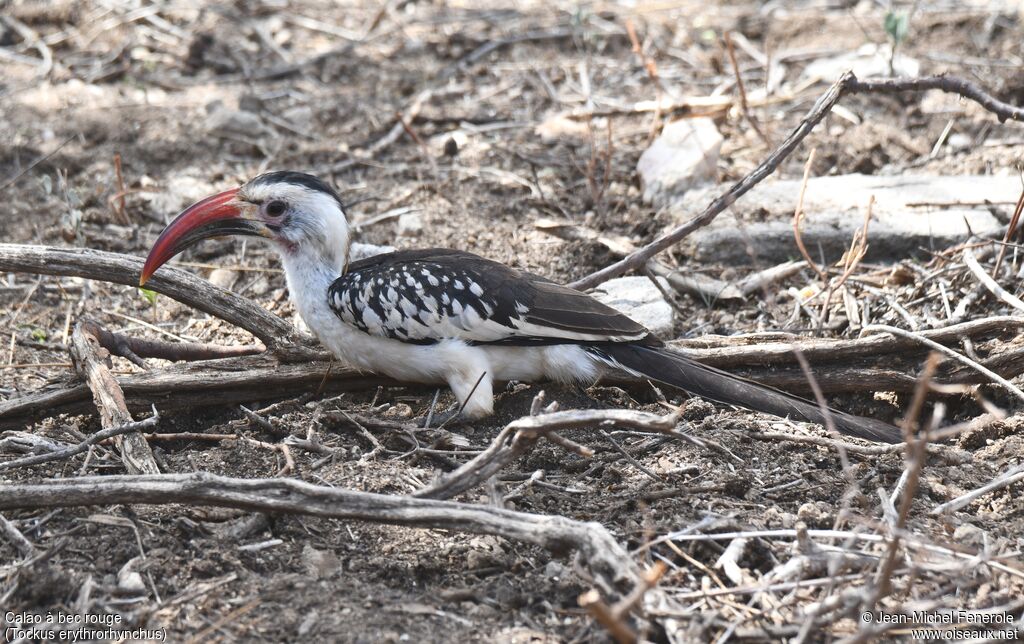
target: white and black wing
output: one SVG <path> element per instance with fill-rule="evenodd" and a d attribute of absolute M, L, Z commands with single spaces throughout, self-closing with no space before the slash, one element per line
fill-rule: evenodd
<path fill-rule="evenodd" d="M 407 342 L 427 344 L 451 338 L 474 344 L 521 344 L 631 342 L 660 343 L 645 327 L 587 295 L 542 278 L 469 253 L 443 249 L 428 249 L 382 254 L 352 263 L 346 273 L 332 284 L 328 295 L 330 306 L 343 321 L 369 334 Z"/>

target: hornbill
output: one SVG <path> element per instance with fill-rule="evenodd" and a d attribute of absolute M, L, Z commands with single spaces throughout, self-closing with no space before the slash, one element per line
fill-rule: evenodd
<path fill-rule="evenodd" d="M 317 177 L 299 172 L 277 171 L 263 174 L 236 188 L 205 198 L 180 213 L 159 236 L 145 262 L 140 281 L 142 285 L 166 261 L 202 239 L 223 235 L 249 235 L 267 238 L 281 257 L 291 298 L 308 327 L 339 359 L 353 367 L 408 382 L 447 383 L 460 403 L 463 416 L 473 420 L 493 413 L 493 381 L 529 381 L 592 382 L 606 371 L 624 371 L 719 402 L 824 425 L 825 418 L 818 404 L 701 364 L 669 349 L 643 326 L 583 293 L 535 275 L 466 252 L 447 249 L 402 250 L 350 262 L 351 231 L 338 192 Z M 830 410 L 835 426 L 844 433 L 874 441 L 899 442 L 902 435 L 893 425 Z"/>

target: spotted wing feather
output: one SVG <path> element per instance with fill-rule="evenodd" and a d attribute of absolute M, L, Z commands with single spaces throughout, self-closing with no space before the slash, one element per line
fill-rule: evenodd
<path fill-rule="evenodd" d="M 659 343 L 643 326 L 587 295 L 542 278 L 469 253 L 442 249 L 429 249 L 384 254 L 353 262 L 346 273 L 331 285 L 328 296 L 331 307 L 344 322 L 372 335 L 413 343 L 427 344 L 450 338 L 477 344 L 543 344 L 573 342 L 632 342 Z"/>

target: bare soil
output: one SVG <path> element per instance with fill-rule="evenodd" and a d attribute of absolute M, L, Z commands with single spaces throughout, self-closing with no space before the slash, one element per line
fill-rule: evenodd
<path fill-rule="evenodd" d="M 626 25 L 631 22 L 664 87 L 677 97 L 736 93 L 734 75 L 720 37 L 725 30 L 747 37 L 751 51 L 783 61 L 784 87 L 799 88 L 801 70 L 811 61 L 886 41 L 882 10 L 871 3 L 674 2 L 629 4 L 361 2 L 26 2 L 5 6 L 14 23 L 0 23 L 0 46 L 7 52 L 0 75 L 0 237 L 6 242 L 81 246 L 144 256 L 166 220 L 189 202 L 271 168 L 311 171 L 336 184 L 356 225 L 385 213 L 418 212 L 423 229 L 401 235 L 398 216 L 361 227 L 359 242 L 465 249 L 566 282 L 583 276 L 614 259 L 598 244 L 558 240 L 533 229 L 539 218 L 566 219 L 643 245 L 674 220 L 643 203 L 635 167 L 653 132 L 672 115 L 633 112 L 580 120 L 580 133 L 544 141 L 534 128 L 554 113 L 577 109 L 607 110 L 657 98 L 659 90 L 631 45 Z M 607 641 L 608 636 L 576 602 L 588 584 L 565 558 L 500 538 L 293 516 L 259 517 L 198 507 L 118 506 L 7 513 L 7 518 L 49 558 L 25 566 L 12 543 L 0 539 L 0 604 L 6 611 L 120 613 L 127 624 L 166 629 L 169 641 Z M 821 429 L 691 401 L 684 430 L 716 447 L 696 447 L 687 441 L 614 433 L 630 458 L 595 431 L 566 434 L 597 452 L 589 461 L 544 443 L 487 489 L 467 493 L 460 500 L 600 522 L 630 549 L 711 517 L 702 532 L 833 526 L 847 488 L 836 452 L 812 445 L 751 439 L 751 430 L 823 435 Z M 847 99 L 781 168 L 780 176 L 799 179 L 811 146 L 818 150 L 813 173 L 1017 173 L 1020 126 L 1000 123 L 975 105 L 913 94 Z M 136 289 L 100 282 L 9 274 L 0 277 L 0 398 L 7 399 L 75 378 L 65 346 L 70 324 L 86 313 L 111 329 L 142 337 L 247 344 L 247 334 L 159 296 L 153 304 Z M 338 449 L 333 458 L 294 448 L 298 477 L 314 483 L 392 494 L 410 493 L 464 457 L 440 460 L 416 453 L 397 435 L 381 434 L 382 452 L 359 433 L 322 419 L 331 408 L 401 419 L 427 412 L 435 390 L 399 387 L 280 404 L 265 413 L 281 430 L 274 434 L 248 422 L 238 408 L 199 409 L 166 417 L 159 432 L 238 433 L 275 444 L 290 434 Z M 1024 435 L 1014 400 L 991 386 L 980 391 L 1012 415 L 955 440 L 971 462 L 931 459 L 924 470 L 907 529 L 933 544 L 995 555 L 1019 572 L 1024 518 L 1020 482 L 941 518 L 928 511 L 1021 463 Z M 923 74 L 952 73 L 974 80 L 1005 101 L 1024 101 L 1021 18 L 986 4 L 919 3 L 900 52 L 921 61 Z M 692 612 L 655 619 L 654 639 L 709 642 L 734 625 L 733 637 L 766 641 L 793 637 L 826 588 L 812 587 L 752 603 L 750 594 L 686 600 Z M 679 295 L 676 338 L 780 330 L 813 336 L 810 319 L 793 320 L 789 287 L 804 288 L 815 276 L 807 270 L 738 305 Z M 974 564 L 949 571 L 919 559 L 913 575 L 898 576 L 883 611 L 924 600 L 970 609 L 1003 605 L 1022 597 L 1022 576 Z M 214 279 L 285 317 L 294 316 L 276 260 L 267 248 L 228 240 L 209 242 L 180 258 L 181 264 Z M 663 411 L 651 390 L 517 385 L 498 396 L 496 417 L 460 430 L 473 450 L 485 447 L 506 422 L 524 415 L 541 389 L 564 408 L 617 407 Z M 177 440 L 154 443 L 162 470 L 269 478 L 283 466 L 279 453 L 236 441 Z M 715 564 L 729 541 L 666 543 L 634 555 L 645 566 L 661 559 L 671 565 L 660 585 L 680 595 L 732 584 Z M 882 516 L 876 489 L 891 492 L 907 466 L 901 453 L 850 458 L 859 490 L 850 503 L 861 528 L 874 531 Z M 715 116 L 725 141 L 719 168 L 723 184 L 742 177 L 770 151 L 736 108 Z M 779 142 L 827 85 L 818 82 L 751 111 L 771 141 Z M 124 472 L 115 450 L 102 446 L 86 457 L 3 473 L 6 481 Z M 739 562 L 752 583 L 790 558 L 792 538 L 755 538 Z M 60 417 L 17 428 L 68 443 L 99 428 L 96 416 Z M 908 400 L 881 394 L 836 396 L 831 404 L 898 420 Z M 688 269 L 732 281 L 765 267 L 698 264 L 670 256 Z M 747 92 L 764 87 L 765 68 L 742 46 L 736 52 Z M 915 317 L 936 304 L 904 284 L 884 285 Z M 132 563 L 146 583 L 141 597 L 124 597 L 117 574 Z M 809 633 L 813 642 L 856 632 L 856 614 Z M 950 422 L 981 413 L 969 395 L 946 399 Z M 1000 312 L 1004 305 L 983 295 L 971 310 L 972 319 Z M 374 150 L 400 117 L 409 124 L 392 143 Z M 847 324 L 825 326 L 824 337 L 856 337 Z M 934 145 L 948 126 L 967 146 Z M 253 410 L 281 401 L 263 391 L 254 395 Z M 885 311 L 880 321 L 906 326 L 898 312 Z M 539 469 L 548 485 L 520 485 Z M 883 548 L 846 544 L 877 557 Z M 119 374 L 138 369 L 116 358 Z M 974 286 L 965 278 L 956 300 Z"/>

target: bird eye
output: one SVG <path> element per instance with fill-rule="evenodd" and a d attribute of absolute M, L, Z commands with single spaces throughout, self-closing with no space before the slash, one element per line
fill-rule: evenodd
<path fill-rule="evenodd" d="M 279 217 L 285 213 L 287 206 L 284 202 L 276 200 L 268 203 L 265 208 L 266 213 L 271 217 Z"/>

